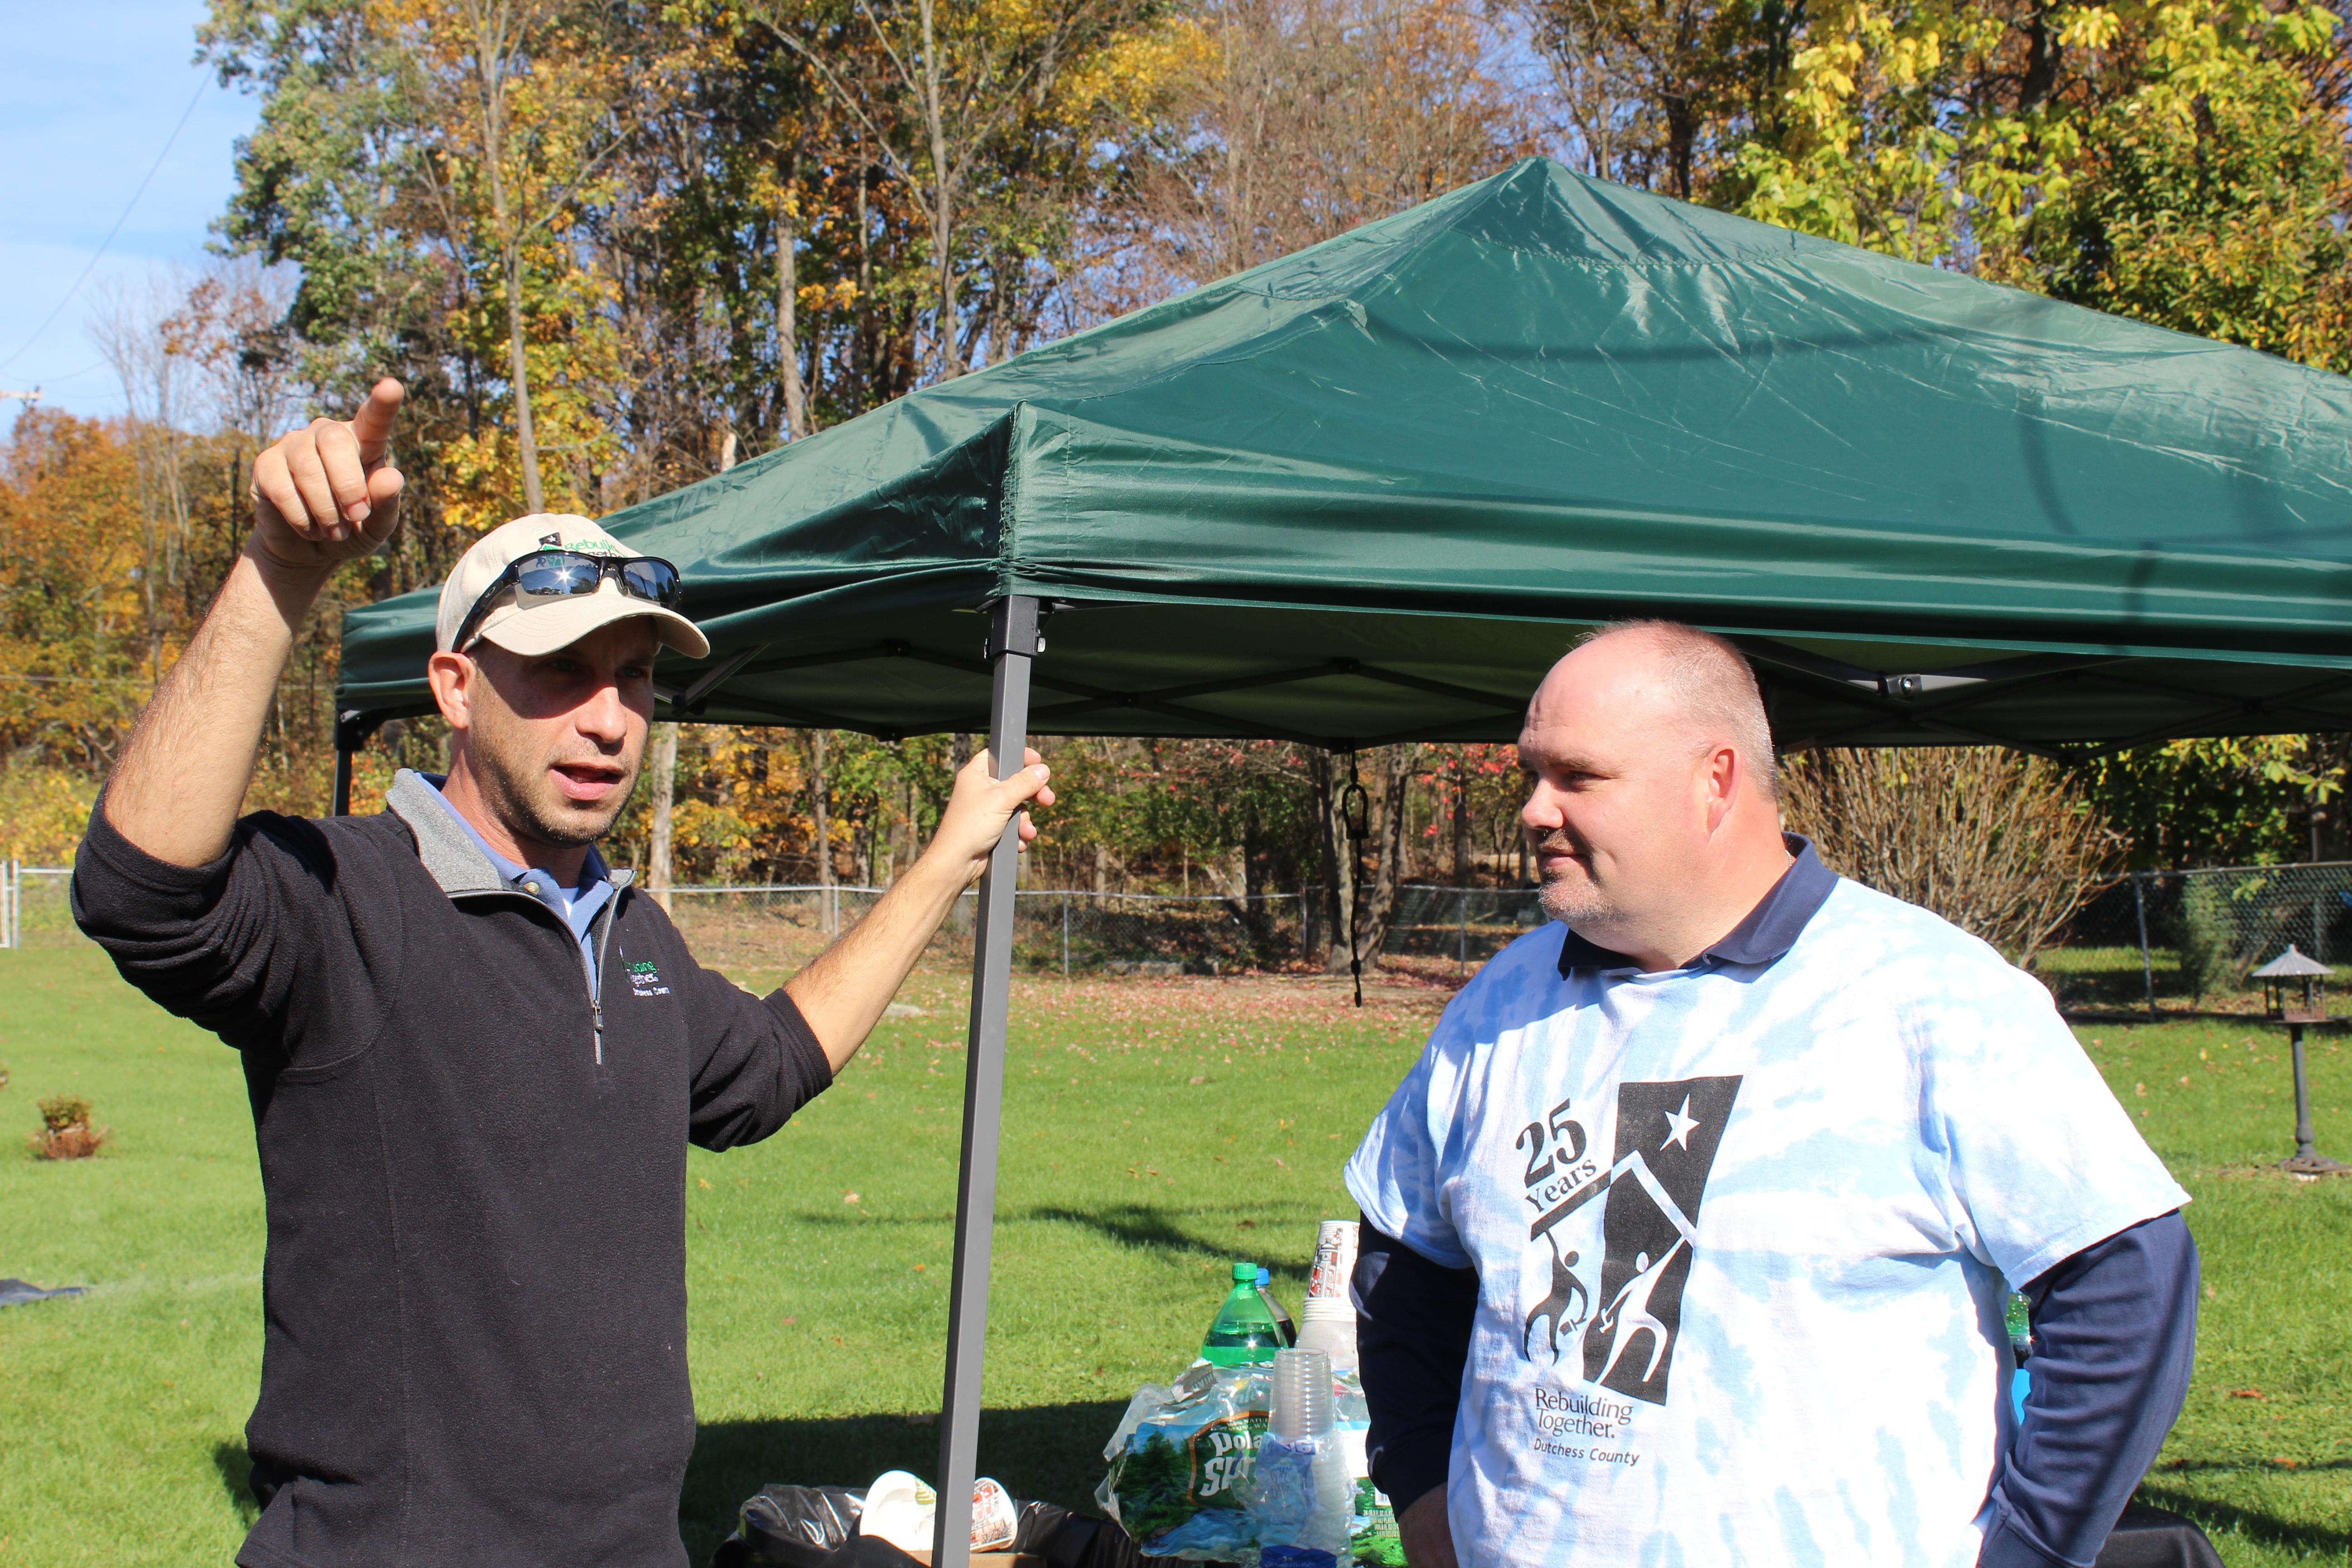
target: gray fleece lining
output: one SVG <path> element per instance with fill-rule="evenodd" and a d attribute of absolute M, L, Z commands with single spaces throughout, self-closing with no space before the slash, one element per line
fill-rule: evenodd
<path fill-rule="evenodd" d="M 423 775 L 405 768 L 398 770 L 386 796 L 386 806 L 410 827 L 418 846 L 421 862 L 446 896 L 454 898 L 477 894 L 514 892 L 439 796 L 436 786 Z M 616 893 L 635 879 L 631 869 L 607 870 Z"/>

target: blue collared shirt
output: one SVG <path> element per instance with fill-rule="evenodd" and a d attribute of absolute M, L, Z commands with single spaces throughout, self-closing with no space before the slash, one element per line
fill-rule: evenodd
<path fill-rule="evenodd" d="M 562 918 L 576 938 L 592 984 L 601 985 L 592 925 L 597 913 L 616 892 L 596 848 L 589 847 L 577 888 L 566 888 L 546 869 L 521 866 L 492 847 L 473 825 L 439 792 L 445 780 L 422 774 L 434 788 L 435 795 L 512 889 L 539 900 Z"/>
<path fill-rule="evenodd" d="M 1743 920 L 1691 963 L 1690 968 L 1723 963 L 1769 964 L 1786 953 L 1837 886 L 1839 878 L 1821 862 L 1810 840 L 1793 833 L 1782 836 L 1792 860 L 1791 866 Z M 1570 929 L 1558 959 L 1562 978 L 1577 969 L 1640 971 L 1640 963 L 1627 956 L 1599 946 Z"/>

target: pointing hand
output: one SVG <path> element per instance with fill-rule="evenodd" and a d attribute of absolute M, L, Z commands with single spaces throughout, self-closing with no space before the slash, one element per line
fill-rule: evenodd
<path fill-rule="evenodd" d="M 375 384 L 355 417 L 346 423 L 317 418 L 308 427 L 289 433 L 257 458 L 254 471 L 255 542 L 276 565 L 315 569 L 371 553 L 383 545 L 397 526 L 403 477 L 389 462 L 391 435 L 404 393 L 399 382 L 387 378 Z"/>

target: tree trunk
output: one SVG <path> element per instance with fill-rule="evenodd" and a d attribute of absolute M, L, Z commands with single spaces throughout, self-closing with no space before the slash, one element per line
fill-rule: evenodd
<path fill-rule="evenodd" d="M 777 254 L 778 281 L 776 316 L 780 362 L 785 405 L 786 440 L 801 439 L 807 434 L 806 393 L 801 371 L 796 329 L 797 276 L 794 230 L 791 223 L 780 215 L 777 226 Z"/>
<path fill-rule="evenodd" d="M 675 721 L 655 725 L 651 763 L 653 774 L 653 821 L 646 884 L 648 893 L 667 913 L 671 908 L 672 869 L 672 819 L 678 727 Z"/>
<path fill-rule="evenodd" d="M 1357 867 L 1353 845 L 1348 837 L 1342 805 L 1347 776 L 1336 754 L 1319 750 L 1310 753 L 1310 773 L 1316 788 L 1318 856 L 1324 886 L 1324 906 L 1329 931 L 1328 948 L 1323 956 L 1327 973 L 1348 973 L 1350 963 L 1350 944 L 1355 927 Z"/>
<path fill-rule="evenodd" d="M 520 292 L 520 270 L 519 247 L 509 247 L 507 258 L 507 301 L 510 350 L 510 382 L 514 398 L 515 427 L 522 479 L 525 512 L 534 514 L 545 510 L 530 393 Z"/>
<path fill-rule="evenodd" d="M 821 919 L 828 933 L 836 929 L 832 847 L 830 844 L 826 770 L 826 749 L 824 731 L 812 731 L 812 767 L 811 786 L 818 885 L 820 889 Z"/>
<path fill-rule="evenodd" d="M 879 335 L 874 317 L 870 237 L 871 230 L 870 196 L 871 164 L 863 154 L 864 132 L 858 132 L 859 164 L 856 195 L 858 248 L 858 351 L 856 356 L 857 382 L 856 394 L 862 404 L 869 405 L 874 402 L 875 370 L 880 355 Z"/>
<path fill-rule="evenodd" d="M 1370 969 L 1383 948 L 1386 932 L 1393 920 L 1407 873 L 1405 850 L 1412 746 L 1401 744 L 1377 748 L 1371 754 L 1375 773 L 1370 792 L 1370 845 L 1377 861 L 1365 896 L 1360 939 L 1364 965 Z"/>
<path fill-rule="evenodd" d="M 505 42 L 509 17 L 504 5 L 476 14 L 476 67 L 481 98 L 483 172 L 488 180 L 504 280 L 510 356 L 509 375 L 515 407 L 515 428 L 527 513 L 541 512 L 544 506 L 530 394 L 521 295 L 521 235 L 504 184 Z"/>
<path fill-rule="evenodd" d="M 937 280 L 936 332 L 939 363 L 937 379 L 943 381 L 960 375 L 961 368 L 955 319 L 956 279 L 951 251 L 953 179 L 948 160 L 934 25 L 935 0 L 920 0 L 919 13 L 924 57 L 923 106 L 931 155 L 931 225 Z"/>
<path fill-rule="evenodd" d="M 1455 789 L 1452 821 L 1453 837 L 1453 881 L 1457 888 L 1470 886 L 1470 825 L 1468 808 L 1469 784 L 1466 759 L 1458 753 L 1454 768 Z"/>

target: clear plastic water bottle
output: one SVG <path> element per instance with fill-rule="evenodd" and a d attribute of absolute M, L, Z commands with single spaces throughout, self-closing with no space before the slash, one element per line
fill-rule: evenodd
<path fill-rule="evenodd" d="M 1282 1336 L 1282 1348 L 1295 1348 L 1297 1342 L 1297 1326 L 1278 1300 L 1271 1292 L 1271 1270 L 1261 1265 L 1256 1271 L 1256 1285 Z"/>
<path fill-rule="evenodd" d="M 1255 1262 L 1235 1262 L 1232 1268 L 1233 1286 L 1205 1336 L 1201 1351 L 1202 1358 L 1213 1365 L 1229 1367 L 1270 1363 L 1284 1345 L 1281 1331 L 1257 1285 L 1258 1268 Z"/>

